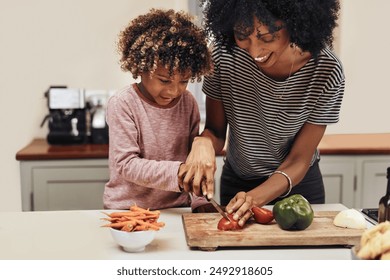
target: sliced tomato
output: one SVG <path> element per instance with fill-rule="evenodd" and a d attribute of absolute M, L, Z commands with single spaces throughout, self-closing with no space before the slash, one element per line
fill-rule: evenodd
<path fill-rule="evenodd" d="M 271 222 L 274 218 L 273 213 L 271 210 L 265 208 L 254 206 L 251 209 L 254 215 L 254 218 L 257 223 L 263 224 L 267 224 Z"/>
<path fill-rule="evenodd" d="M 238 230 L 244 228 L 238 224 L 238 221 L 234 220 L 233 219 L 233 214 L 227 214 L 230 220 L 230 221 L 223 217 L 218 223 L 217 229 L 227 231 L 232 230 Z"/>

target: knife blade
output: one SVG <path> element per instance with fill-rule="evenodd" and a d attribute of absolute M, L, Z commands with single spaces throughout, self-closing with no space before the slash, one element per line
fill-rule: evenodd
<path fill-rule="evenodd" d="M 231 221 L 229 217 L 228 216 L 225 211 L 223 211 L 219 204 L 212 198 L 210 198 L 210 199 L 206 197 L 206 198 L 222 216 L 229 221 Z"/>

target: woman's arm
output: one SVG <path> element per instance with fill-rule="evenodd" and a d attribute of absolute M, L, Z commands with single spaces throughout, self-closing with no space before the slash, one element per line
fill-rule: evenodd
<path fill-rule="evenodd" d="M 227 127 L 227 122 L 222 101 L 216 100 L 206 97 L 206 121 L 204 130 L 199 137 L 195 138 L 190 152 L 185 163 L 181 165 L 178 173 L 179 183 L 187 192 L 192 192 L 199 196 L 206 195 L 210 198 L 214 195 L 214 175 L 216 168 L 215 154 L 220 153 L 223 149 L 225 144 Z"/>
<path fill-rule="evenodd" d="M 282 163 L 277 170 L 282 171 L 287 174 L 291 179 L 293 186 L 297 185 L 304 177 L 309 168 L 314 153 L 324 134 L 326 127 L 325 125 L 318 125 L 306 123 L 297 135 L 291 150 L 287 157 Z M 254 205 L 261 207 L 262 206 L 287 192 L 289 188 L 289 182 L 283 174 L 274 174 L 262 184 L 246 193 L 242 192 L 238 193 L 229 203 L 226 208 L 228 212 L 236 212 L 234 219 L 240 219 L 240 223 L 244 224 L 250 216 L 250 212 L 248 210 Z"/>

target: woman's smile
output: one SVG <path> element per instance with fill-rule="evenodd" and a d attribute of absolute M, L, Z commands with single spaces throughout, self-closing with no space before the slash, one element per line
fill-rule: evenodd
<path fill-rule="evenodd" d="M 253 59 L 257 62 L 263 63 L 266 62 L 271 55 L 272 54 L 271 52 L 263 56 L 259 56 Z"/>

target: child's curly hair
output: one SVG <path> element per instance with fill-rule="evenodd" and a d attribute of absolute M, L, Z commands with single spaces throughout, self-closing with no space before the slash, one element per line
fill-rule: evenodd
<path fill-rule="evenodd" d="M 122 70 L 131 72 L 134 80 L 143 73 L 153 73 L 159 64 L 166 66 L 171 76 L 175 72 L 183 74 L 190 70 L 191 77 L 191 81 L 195 80 L 200 81 L 202 76 L 211 72 L 211 55 L 207 43 L 206 34 L 204 30 L 194 24 L 190 15 L 184 12 L 176 12 L 173 10 L 151 9 L 147 14 L 139 16 L 131 21 L 127 27 L 119 34 L 118 50 L 121 55 L 120 63 Z"/>
<path fill-rule="evenodd" d="M 338 14 L 340 7 L 338 0 L 242 0 L 201 0 L 201 4 L 204 6 L 205 22 L 206 31 L 210 35 L 217 41 L 224 43 L 230 51 L 235 44 L 233 30 L 238 28 L 242 30 L 244 35 L 253 33 L 254 16 L 261 22 L 269 27 L 270 32 L 274 32 L 279 29 L 275 22 L 281 19 L 290 36 L 291 43 L 295 43 L 304 51 L 309 51 L 316 58 L 320 51 L 326 46 L 332 47 L 333 41 L 333 30 L 337 25 Z"/>

